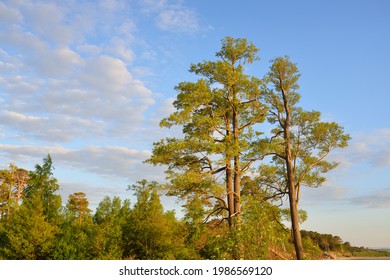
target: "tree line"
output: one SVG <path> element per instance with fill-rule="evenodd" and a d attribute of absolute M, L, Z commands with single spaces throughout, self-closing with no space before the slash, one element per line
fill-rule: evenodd
<path fill-rule="evenodd" d="M 254 194 L 242 204 L 254 206 L 242 216 L 247 226 L 240 237 L 231 234 L 227 225 L 216 219 L 205 220 L 208 215 L 203 207 L 203 202 L 195 197 L 184 206 L 185 212 L 183 218 L 178 219 L 173 211 L 165 211 L 161 202 L 163 187 L 159 183 L 142 180 L 129 187 L 136 197 L 134 206 L 130 200 L 107 196 L 100 202 L 95 211 L 91 211 L 86 194 L 80 191 L 69 195 L 67 202 L 63 205 L 61 197 L 58 193 L 60 186 L 53 174 L 53 163 L 49 154 L 43 161 L 42 165 L 37 164 L 32 172 L 14 166 L 0 171 L 0 259 L 56 259 L 60 260 L 87 259 L 232 259 L 235 252 L 229 247 L 239 239 L 247 249 L 244 256 L 249 259 L 268 258 L 291 258 L 291 248 L 288 231 L 281 222 L 281 215 L 277 207 L 269 203 L 263 203 L 264 197 L 262 193 Z M 247 180 L 244 184 L 249 190 L 253 186 Z"/>
<path fill-rule="evenodd" d="M 28 171 L 11 164 L 9 169 L 0 170 L 0 259 L 26 260 L 45 259 L 55 260 L 132 259 L 171 259 L 234 259 L 235 251 L 230 248 L 239 242 L 243 248 L 242 259 L 294 259 L 294 249 L 290 230 L 285 224 L 289 216 L 289 209 L 279 207 L 267 202 L 267 194 L 254 189 L 257 183 L 247 178 L 243 180 L 243 205 L 247 210 L 242 214 L 243 226 L 239 235 L 231 232 L 228 225 L 215 218 L 206 221 L 207 216 L 201 202 L 196 199 L 185 205 L 185 215 L 178 220 L 174 211 L 165 211 L 160 200 L 163 187 L 156 182 L 140 181 L 130 187 L 135 197 L 134 205 L 127 199 L 106 196 L 99 204 L 95 211 L 91 210 L 85 193 L 77 192 L 69 195 L 65 206 L 56 192 L 60 187 L 52 173 L 53 167 L 50 155 L 43 160 L 43 165 L 37 164 L 34 171 Z M 356 247 L 336 236 L 311 231 L 301 230 L 303 247 L 307 259 L 320 259 L 340 256 L 353 257 L 389 257 L 390 253 L 361 247 Z M 299 215 L 300 224 L 307 219 L 307 212 L 300 210 Z"/>
<path fill-rule="evenodd" d="M 1 254 L 4 258 L 107 259 L 135 258 L 140 259 L 303 259 L 311 257 L 310 250 L 305 250 L 299 223 L 306 218 L 305 212 L 299 210 L 302 187 L 319 187 L 325 180 L 325 174 L 336 167 L 338 163 L 325 160 L 332 150 L 347 146 L 350 137 L 337 122 L 323 122 L 319 111 L 307 111 L 300 107 L 299 80 L 300 74 L 296 64 L 286 56 L 273 59 L 267 75 L 260 78 L 245 73 L 248 66 L 259 60 L 257 47 L 246 39 L 226 37 L 222 41 L 221 49 L 217 52 L 215 61 L 204 61 L 190 66 L 190 72 L 198 77 L 197 81 L 179 83 L 175 88 L 178 94 L 173 104 L 176 111 L 161 121 L 160 126 L 168 128 L 178 125 L 182 130 L 181 137 L 169 137 L 153 143 L 152 154 L 147 163 L 166 166 L 166 182 L 162 184 L 142 180 L 131 187 L 138 200 L 131 208 L 130 201 L 106 197 L 99 205 L 94 214 L 90 211 L 85 193 L 71 194 L 65 207 L 61 206 L 60 196 L 56 192 L 59 187 L 57 180 L 52 176 L 52 164 L 50 156 L 46 157 L 42 166 L 37 165 L 35 171 L 27 171 L 13 166 L 1 173 Z M 184 217 L 178 221 L 173 212 L 164 211 L 159 198 L 162 192 L 175 196 L 182 202 Z M 286 209 L 281 206 L 286 200 L 289 204 Z M 290 223 L 289 228 L 284 224 L 287 219 Z"/>

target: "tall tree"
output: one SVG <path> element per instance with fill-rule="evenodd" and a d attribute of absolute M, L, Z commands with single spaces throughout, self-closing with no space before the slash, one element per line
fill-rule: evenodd
<path fill-rule="evenodd" d="M 59 210 L 61 206 L 61 196 L 56 193 L 60 187 L 57 179 L 53 176 L 53 172 L 54 168 L 51 156 L 47 155 L 43 160 L 43 165 L 35 164 L 35 170 L 29 172 L 29 180 L 24 192 L 24 198 L 28 200 L 32 199 L 36 196 L 40 198 L 42 201 L 44 209 L 44 213 L 47 217 L 48 221 L 56 223 L 59 216 Z"/>
<path fill-rule="evenodd" d="M 14 187 L 14 180 L 13 180 L 11 172 L 9 170 L 5 169 L 0 171 L 0 219 L 3 219 L 5 216 L 8 221 L 11 214 L 12 198 L 14 194 L 13 185 Z"/>
<path fill-rule="evenodd" d="M 22 260 L 52 259 L 56 236 L 60 229 L 55 225 L 47 221 L 47 217 L 44 213 L 44 209 L 42 201 L 39 197 L 35 196 L 28 200 L 24 200 L 21 206 L 11 217 L 9 222 L 5 226 L 5 231 L 3 243 L 3 248 L 0 248 L 0 254 L 4 255 L 7 259 Z"/>
<path fill-rule="evenodd" d="M 89 204 L 89 203 L 84 192 L 77 192 L 69 195 L 68 202 L 66 206 L 69 211 L 77 218 L 79 224 L 81 224 L 83 220 L 85 215 L 87 215 L 92 211 L 88 208 Z"/>
<path fill-rule="evenodd" d="M 152 155 L 148 163 L 168 165 L 167 175 L 171 182 L 170 188 L 171 194 L 178 195 L 182 198 L 196 196 L 202 199 L 206 206 L 210 200 L 214 202 L 214 206 L 210 210 L 210 214 L 223 214 L 230 227 L 239 228 L 241 211 L 241 179 L 252 164 L 258 159 L 251 151 L 258 134 L 254 132 L 253 126 L 264 121 L 266 113 L 266 107 L 260 102 L 262 81 L 244 73 L 246 64 L 250 64 L 259 59 L 256 54 L 258 50 L 252 43 L 248 43 L 246 39 L 236 39 L 227 36 L 222 42 L 221 50 L 216 53 L 217 61 L 206 61 L 191 65 L 190 72 L 202 77 L 195 82 L 182 82 L 176 88 L 178 94 L 174 104 L 176 111 L 159 124 L 163 127 L 182 126 L 183 138 L 168 138 L 155 143 Z"/>
<path fill-rule="evenodd" d="M 0 171 L 0 219 L 6 215 L 8 221 L 10 217 L 13 208 L 17 208 L 20 202 L 21 197 L 28 180 L 28 171 L 24 169 L 20 168 L 11 163 L 9 169 L 1 170 Z"/>
<path fill-rule="evenodd" d="M 138 259 L 175 259 L 176 248 L 181 241 L 175 229 L 175 219 L 172 212 L 165 212 L 160 200 L 158 192 L 159 188 L 159 184 L 155 182 L 149 182 L 143 180 L 132 186 L 132 188 L 136 193 L 137 201 L 132 210 L 126 224 L 125 231 L 127 235 L 125 241 L 127 242 L 125 256 Z"/>
<path fill-rule="evenodd" d="M 320 113 L 316 111 L 305 111 L 297 105 L 300 100 L 300 96 L 297 91 L 299 87 L 298 80 L 300 76 L 297 66 L 286 57 L 279 57 L 274 60 L 267 77 L 271 87 L 266 91 L 265 100 L 269 108 L 268 120 L 274 127 L 268 146 L 262 143 L 261 148 L 268 147 L 266 153 L 273 155 L 274 168 L 270 168 L 273 177 L 265 180 L 268 184 L 274 182 L 275 178 L 281 178 L 281 173 L 285 183 L 277 186 L 278 192 L 288 194 L 291 218 L 292 233 L 297 259 L 303 259 L 304 255 L 299 225 L 298 207 L 299 203 L 301 186 L 318 187 L 326 180 L 323 174 L 336 167 L 337 163 L 324 160 L 333 149 L 346 147 L 350 138 L 336 122 L 320 122 Z M 266 177 L 266 173 L 261 174 Z"/>
<path fill-rule="evenodd" d="M 122 259 L 124 252 L 124 246 L 123 242 L 124 228 L 127 220 L 130 219 L 130 204 L 128 200 L 125 200 L 122 206 L 122 200 L 118 197 L 110 198 L 107 196 L 99 203 L 94 216 L 94 220 L 97 225 L 98 230 L 94 246 L 98 254 L 98 259 Z"/>
<path fill-rule="evenodd" d="M 97 235 L 97 228 L 90 215 L 84 215 L 82 223 L 75 217 L 75 213 L 67 210 L 65 214 L 66 214 L 60 226 L 61 230 L 57 236 L 55 242 L 54 250 L 53 254 L 55 259 L 62 260 L 86 260 L 95 259 L 98 255 L 94 247 L 94 243 Z"/>
<path fill-rule="evenodd" d="M 23 194 L 25 188 L 28 182 L 29 177 L 28 176 L 28 172 L 26 169 L 20 168 L 13 164 L 11 164 L 10 167 L 11 173 L 13 178 L 15 182 L 16 196 L 16 204 L 18 204 Z"/>

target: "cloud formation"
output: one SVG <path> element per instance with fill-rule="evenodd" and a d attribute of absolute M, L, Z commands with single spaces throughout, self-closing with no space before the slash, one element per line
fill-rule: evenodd
<path fill-rule="evenodd" d="M 0 123 L 3 133 L 7 138 L 33 139 L 47 143 L 56 143 L 68 142 L 82 138 L 102 138 L 123 137 L 141 128 L 143 122 L 147 121 L 148 111 L 156 101 L 154 93 L 143 81 L 134 77 L 134 73 L 139 76 L 139 67 L 131 67 L 136 59 L 146 60 L 145 51 L 156 56 L 156 51 L 138 35 L 137 16 L 133 11 L 136 6 L 142 7 L 142 13 L 152 16 L 157 27 L 166 31 L 181 32 L 193 32 L 200 29 L 197 15 L 179 1 L 137 1 L 133 2 L 109 0 L 101 1 L 97 4 L 90 2 L 66 2 L 56 1 L 48 3 L 26 0 L 0 4 L 0 16 L 4 23 L 0 31 L 0 112 L 1 118 Z M 142 44 L 142 50 L 137 49 Z"/>
<path fill-rule="evenodd" d="M 381 192 L 376 192 L 371 194 L 358 196 L 351 199 L 351 202 L 356 205 L 360 205 L 365 206 L 371 208 L 390 208 L 390 188 L 387 188 L 380 191 Z"/>
<path fill-rule="evenodd" d="M 33 138 L 37 140 L 55 143 L 72 140 L 78 137 L 110 137 L 114 135 L 120 137 L 137 129 L 143 120 L 146 110 L 155 102 L 152 91 L 140 80 L 134 78 L 129 64 L 136 56 L 130 45 L 134 25 L 130 20 L 120 21 L 113 21 L 113 26 L 108 28 L 99 25 L 99 18 L 94 17 L 95 13 L 87 9 L 87 4 L 80 4 L 78 11 L 65 5 L 28 1 L 19 6 L 16 2 L 8 5 L 0 4 L 0 16 L 8 22 L 0 31 L 1 48 L 0 53 L 0 83 L 1 125 L 5 134 L 9 137 Z M 121 7 L 113 1 L 103 1 L 100 7 L 115 9 Z M 86 11 L 85 18 L 79 27 L 75 28 L 73 20 L 80 23 L 79 15 L 81 11 Z M 99 44 L 90 39 L 91 35 L 88 31 L 99 31 Z M 108 32 L 113 35 L 104 39 Z M 110 17 L 109 13 L 103 13 L 106 17 Z M 128 36 L 123 36 L 126 31 Z"/>
<path fill-rule="evenodd" d="M 162 30 L 167 31 L 178 32 L 191 33 L 199 31 L 201 28 L 201 24 L 199 19 L 195 12 L 189 8 L 184 6 L 181 1 L 174 1 L 160 0 L 156 1 L 152 0 L 144 0 L 139 2 L 145 14 L 151 14 L 155 15 L 155 22 L 156 26 Z"/>
<path fill-rule="evenodd" d="M 39 164 L 43 158 L 50 154 L 53 160 L 55 166 L 62 166 L 95 174 L 108 178 L 119 178 L 134 182 L 146 178 L 153 180 L 160 180 L 164 177 L 162 168 L 154 167 L 148 164 L 143 163 L 150 155 L 150 151 L 143 151 L 117 146 L 86 146 L 81 148 L 75 149 L 66 148 L 61 146 L 38 146 L 18 145 L 0 144 L 0 155 L 7 158 L 12 158 L 16 161 L 25 162 L 33 160 Z"/>
<path fill-rule="evenodd" d="M 373 208 L 385 208 L 390 207 L 390 188 L 383 189 L 383 183 L 375 179 L 375 173 L 379 176 L 386 176 L 387 170 L 390 166 L 390 129 L 386 128 L 382 128 L 363 133 L 359 132 L 351 134 L 352 139 L 348 147 L 334 151 L 329 155 L 329 160 L 341 163 L 338 167 L 327 175 L 327 180 L 324 185 L 317 189 L 304 188 L 302 191 L 303 194 L 302 205 L 315 205 L 333 203 L 351 204 Z"/>
<path fill-rule="evenodd" d="M 384 128 L 362 133 L 356 133 L 352 135 L 352 139 L 350 145 L 346 148 L 338 151 L 333 158 L 337 161 L 339 161 L 348 166 L 359 164 L 363 163 L 375 168 L 385 168 L 390 166 L 390 128 Z"/>
<path fill-rule="evenodd" d="M 150 147 L 155 135 L 163 137 L 162 132 L 158 130 L 158 121 L 172 109 L 172 98 L 164 99 L 161 93 L 156 94 L 143 78 L 153 76 L 153 72 L 145 62 L 154 61 L 168 55 L 163 46 L 156 46 L 142 37 L 145 20 L 149 27 L 167 32 L 191 33 L 200 29 L 198 15 L 179 1 L 137 1 L 115 0 L 89 1 L 49 1 L 22 0 L 0 3 L 0 135 L 2 139 L 0 146 L 1 165 L 6 168 L 8 163 L 15 162 L 19 165 L 40 163 L 47 154 L 51 154 L 57 170 L 72 169 L 85 173 L 85 178 L 74 178 L 77 182 L 65 180 L 64 184 L 92 188 L 88 181 L 92 176 L 123 180 L 133 182 L 145 178 L 152 180 L 163 180 L 163 169 L 142 163 L 150 156 Z"/>

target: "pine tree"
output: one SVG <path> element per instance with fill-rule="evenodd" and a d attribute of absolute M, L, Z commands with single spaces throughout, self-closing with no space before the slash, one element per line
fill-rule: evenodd
<path fill-rule="evenodd" d="M 334 122 L 321 122 L 320 117 L 320 112 L 314 111 L 305 111 L 297 105 L 301 98 L 297 91 L 299 87 L 298 80 L 300 76 L 297 66 L 286 57 L 279 57 L 274 60 L 266 78 L 270 85 L 265 95 L 265 101 L 269 108 L 268 121 L 274 126 L 267 146 L 263 141 L 259 142 L 259 147 L 263 154 L 273 155 L 272 166 L 268 167 L 267 172 L 262 172 L 264 182 L 276 190 L 279 195 L 287 194 L 289 199 L 289 206 L 291 218 L 292 233 L 297 259 L 303 259 L 304 255 L 299 225 L 298 206 L 301 186 L 318 187 L 326 180 L 322 174 L 334 169 L 338 164 L 334 162 L 329 162 L 325 159 L 333 149 L 346 147 L 350 136 L 344 133 L 343 128 Z"/>
<path fill-rule="evenodd" d="M 11 217 L 5 228 L 5 243 L 2 249 L 2 253 L 7 259 L 22 260 L 52 259 L 56 236 L 59 232 L 59 228 L 55 225 L 47 221 L 42 200 L 36 196 L 31 199 L 23 202 L 21 206 Z"/>
<path fill-rule="evenodd" d="M 228 223 L 230 227 L 239 228 L 241 212 L 241 180 L 252 164 L 260 159 L 252 151 L 253 144 L 260 135 L 253 130 L 253 126 L 264 121 L 267 108 L 260 102 L 262 81 L 244 73 L 246 65 L 258 60 L 256 47 L 245 39 L 236 39 L 227 36 L 222 42 L 221 50 L 216 53 L 217 61 L 206 61 L 191 65 L 190 72 L 202 77 L 195 82 L 182 82 L 176 88 L 178 94 L 174 104 L 176 111 L 160 123 L 162 127 L 183 126 L 183 138 L 168 138 L 155 143 L 152 155 L 148 162 L 154 164 L 168 165 L 167 176 L 170 181 L 170 194 L 178 195 L 183 199 L 190 196 L 196 196 L 202 200 L 205 207 L 209 206 L 209 218 L 213 215 L 222 216 Z"/>

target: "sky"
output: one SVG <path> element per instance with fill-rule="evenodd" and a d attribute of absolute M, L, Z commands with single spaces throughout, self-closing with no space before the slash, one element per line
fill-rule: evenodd
<path fill-rule="evenodd" d="M 387 112 L 390 101 L 389 79 L 390 75 L 390 2 L 385 0 L 349 1 L 313 1 L 199 0 L 145 0 L 57 1 L 12 0 L 0 2 L 0 168 L 8 168 L 10 163 L 31 170 L 49 153 L 52 157 L 55 169 L 53 174 L 59 181 L 64 203 L 69 194 L 80 191 L 85 192 L 93 208 L 106 196 L 132 198 L 126 187 L 142 179 L 164 181 L 164 168 L 143 163 L 151 154 L 153 143 L 168 136 L 177 135 L 179 130 L 160 129 L 159 121 L 174 111 L 172 104 L 177 94 L 173 88 L 182 81 L 194 81 L 198 78 L 188 71 L 190 64 L 214 59 L 224 37 L 245 38 L 259 48 L 260 61 L 247 67 L 247 73 L 261 77 L 269 70 L 271 58 L 287 55 L 297 64 L 301 74 L 300 83 L 301 105 L 304 109 L 321 111 L 323 120 L 338 122 L 352 138 L 347 148 L 333 151 L 329 159 L 340 162 L 339 167 L 328 174 L 326 182 L 319 188 L 302 190 L 301 208 L 308 212 L 308 220 L 301 225 L 303 229 L 336 235 L 356 246 L 375 247 L 390 247 L 390 117 Z M 166 209 L 181 209 L 174 199 L 163 199 Z"/>

